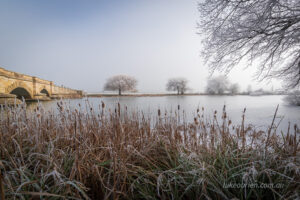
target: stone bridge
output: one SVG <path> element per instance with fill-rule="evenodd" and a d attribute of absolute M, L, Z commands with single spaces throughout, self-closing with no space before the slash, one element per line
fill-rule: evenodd
<path fill-rule="evenodd" d="M 52 81 L 43 80 L 39 78 L 18 73 L 10 71 L 0 67 L 0 105 L 1 103 L 1 98 L 3 103 L 5 98 L 6 100 L 11 99 L 16 97 L 19 99 L 23 98 L 26 100 L 49 100 L 55 98 L 80 98 L 83 96 L 83 92 L 80 90 L 75 90 L 68 88 L 55 85 Z"/>

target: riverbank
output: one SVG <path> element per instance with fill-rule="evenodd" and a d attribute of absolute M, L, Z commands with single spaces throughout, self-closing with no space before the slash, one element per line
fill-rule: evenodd
<path fill-rule="evenodd" d="M 255 96 L 274 95 L 285 95 L 283 94 L 270 93 L 255 95 L 250 95 L 246 93 L 228 94 L 217 94 L 199 93 L 189 93 L 183 94 L 165 93 L 125 93 L 121 95 L 108 93 L 89 93 L 85 95 L 87 96 L 85 97 L 153 97 L 172 96 L 208 96 L 206 95 L 215 96 L 233 96 L 237 95 L 250 96 Z"/>
<path fill-rule="evenodd" d="M 192 96 L 199 95 L 203 95 L 205 94 L 198 93 L 180 94 L 161 93 L 157 93 L 151 94 L 153 93 L 148 94 L 146 93 L 142 94 L 132 93 L 126 93 L 121 95 L 115 94 L 100 93 L 98 94 L 88 94 L 85 96 L 90 97 L 153 97 L 170 96 Z"/>
<path fill-rule="evenodd" d="M 138 111 L 130 112 L 119 104 L 112 110 L 107 108 L 104 103 L 99 105 L 100 112 L 96 114 L 93 107 L 89 107 L 85 110 L 72 108 L 67 104 L 58 101 L 57 108 L 58 114 L 44 110 L 41 105 L 31 112 L 26 111 L 26 104 L 0 111 L 0 145 L 1 159 L 0 166 L 2 173 L 0 193 L 8 199 L 17 198 L 29 199 L 31 198 L 98 199 L 187 199 L 207 198 L 214 199 L 295 199 L 299 194 L 300 173 L 300 150 L 297 126 L 291 128 L 282 135 L 277 135 L 274 123 L 270 121 L 270 128 L 266 131 L 256 131 L 255 127 L 245 124 L 244 112 L 241 124 L 232 124 L 224 108 L 222 115 L 222 121 L 217 121 L 217 112 L 213 113 L 213 118 L 207 120 L 204 116 L 202 108 L 195 110 L 196 115 L 193 122 L 187 123 L 183 121 L 179 109 L 173 113 L 165 113 L 158 109 L 155 119 L 149 118 Z M 89 105 L 79 105 L 85 107 Z"/>

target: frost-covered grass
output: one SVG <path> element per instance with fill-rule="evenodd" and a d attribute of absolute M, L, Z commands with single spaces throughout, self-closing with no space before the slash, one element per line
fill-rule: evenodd
<path fill-rule="evenodd" d="M 222 114 L 223 122 L 217 122 L 216 112 L 212 120 L 205 120 L 204 112 L 201 108 L 195 111 L 196 115 L 193 123 L 184 123 L 180 106 L 175 112 L 167 113 L 158 110 L 156 118 L 152 119 L 140 112 L 130 112 L 118 104 L 115 110 L 108 110 L 102 102 L 97 111 L 87 105 L 81 106 L 76 110 L 61 102 L 57 104 L 58 114 L 53 111 L 47 112 L 40 105 L 32 112 L 26 111 L 26 105 L 22 104 L 12 108 L 2 108 L 0 112 L 0 151 L 1 159 L 0 194 L 2 198 L 11 199 L 191 199 L 299 199 L 300 181 L 299 131 L 295 125 L 284 133 L 276 133 L 276 126 L 270 122 L 271 126 L 266 132 L 256 130 L 252 127 L 244 124 L 245 115 L 241 116 L 241 125 L 233 125 L 226 115 L 225 108 Z"/>

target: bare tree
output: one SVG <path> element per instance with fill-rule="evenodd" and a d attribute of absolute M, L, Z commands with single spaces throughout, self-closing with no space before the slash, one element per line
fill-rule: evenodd
<path fill-rule="evenodd" d="M 209 79 L 207 83 L 206 92 L 209 94 L 224 94 L 225 91 L 228 90 L 229 84 L 227 77 L 222 75 L 217 77 Z"/>
<path fill-rule="evenodd" d="M 188 88 L 187 85 L 188 81 L 184 78 L 171 78 L 173 79 L 169 79 L 167 83 L 167 87 L 166 85 L 168 91 L 177 91 L 177 94 L 184 94 Z"/>
<path fill-rule="evenodd" d="M 231 94 L 236 94 L 240 91 L 240 87 L 238 83 L 234 83 L 230 85 L 228 89 Z"/>
<path fill-rule="evenodd" d="M 133 77 L 125 75 L 117 75 L 108 79 L 104 87 L 104 90 L 114 91 L 118 91 L 119 95 L 121 95 L 123 91 L 134 91 L 136 90 L 137 80 Z"/>
<path fill-rule="evenodd" d="M 249 65 L 254 64 L 258 66 L 257 77 L 260 80 L 267 78 L 277 77 L 286 81 L 286 86 L 293 88 L 300 85 L 300 0 L 202 0 L 198 5 L 200 14 L 199 29 L 203 39 L 204 47 L 203 53 L 212 71 L 217 70 L 228 72 L 235 66 L 243 60 L 248 60 Z"/>

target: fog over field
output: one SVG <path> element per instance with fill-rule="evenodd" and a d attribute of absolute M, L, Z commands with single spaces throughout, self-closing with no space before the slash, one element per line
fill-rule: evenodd
<path fill-rule="evenodd" d="M 35 76 L 53 81 L 57 84 L 84 90 L 88 92 L 101 92 L 106 80 L 110 77 L 117 74 L 127 74 L 135 77 L 138 81 L 138 92 L 165 92 L 167 80 L 173 77 L 184 77 L 189 80 L 189 86 L 192 92 L 204 92 L 209 72 L 200 55 L 201 47 L 201 39 L 197 32 L 197 22 L 199 18 L 197 7 L 197 1 L 193 0 L 184 1 L 178 0 L 161 1 L 157 0 L 140 1 L 136 0 L 124 1 L 88 1 L 72 0 L 62 1 L 58 0 L 48 1 L 29 0 L 25 1 L 17 0 L 11 1 L 5 0 L 0 2 L 0 53 L 1 67 L 10 70 Z M 235 68 L 229 75 L 229 81 L 238 82 L 244 91 L 249 83 L 255 89 L 262 87 L 266 89 L 274 88 L 280 88 L 281 84 L 277 81 L 267 82 L 258 82 L 253 80 L 255 67 L 243 71 L 243 66 Z"/>

